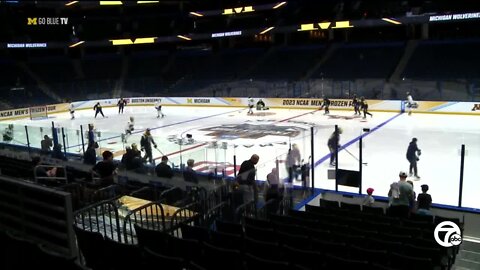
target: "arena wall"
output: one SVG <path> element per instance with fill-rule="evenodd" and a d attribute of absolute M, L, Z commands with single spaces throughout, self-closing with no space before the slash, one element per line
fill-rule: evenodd
<path fill-rule="evenodd" d="M 248 102 L 248 98 L 192 97 L 135 97 L 131 98 L 125 98 L 127 101 L 127 106 L 153 106 L 156 102 L 160 100 L 163 106 L 188 106 L 211 107 L 247 107 Z M 449 114 L 472 115 L 480 115 L 480 103 L 470 102 L 423 101 L 417 101 L 419 107 L 413 110 L 416 113 Z M 308 98 L 264 98 L 263 100 L 267 107 L 274 109 L 319 109 L 322 103 L 322 99 Z M 405 109 L 405 105 L 404 101 L 398 100 L 367 100 L 369 106 L 369 110 L 373 112 L 400 112 Z M 119 99 L 103 99 L 101 100 L 78 101 L 73 103 L 76 110 L 92 110 L 94 105 L 99 101 L 104 108 L 115 107 Z M 25 118 L 29 117 L 29 108 L 19 108 L 10 110 L 0 111 L 0 120 L 7 120 Z M 352 110 L 352 104 L 350 99 L 331 99 L 330 110 Z M 49 114 L 59 113 L 68 111 L 69 103 L 56 104 L 46 105 Z"/>

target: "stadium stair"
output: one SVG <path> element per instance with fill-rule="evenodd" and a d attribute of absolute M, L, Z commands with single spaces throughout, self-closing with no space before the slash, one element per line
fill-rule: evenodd
<path fill-rule="evenodd" d="M 418 45 L 418 40 L 411 40 L 407 42 L 404 52 L 397 65 L 394 71 L 391 75 L 389 79 L 389 82 L 396 82 L 400 80 L 400 76 L 404 71 L 409 61 Z"/>
<path fill-rule="evenodd" d="M 313 74 L 333 55 L 338 48 L 339 46 L 339 44 L 333 43 L 331 43 L 321 58 L 311 69 L 306 72 L 306 75 L 300 80 L 306 80 L 310 79 Z"/>
<path fill-rule="evenodd" d="M 38 86 L 42 91 L 44 94 L 57 102 L 62 102 L 63 99 L 53 91 L 50 88 L 40 77 L 34 72 L 30 69 L 26 63 L 22 62 L 18 62 L 17 64 L 20 69 L 21 69 L 33 79 L 34 79 Z"/>
<path fill-rule="evenodd" d="M 475 270 L 480 269 L 480 242 L 463 241 L 459 252 L 456 259 L 453 269 L 456 270 Z"/>

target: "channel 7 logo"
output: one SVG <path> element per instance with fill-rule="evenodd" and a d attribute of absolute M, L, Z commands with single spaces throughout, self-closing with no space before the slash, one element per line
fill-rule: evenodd
<path fill-rule="evenodd" d="M 27 20 L 27 25 L 33 25 L 31 26 L 42 25 L 68 25 L 69 18 L 67 17 L 28 17 Z"/>
<path fill-rule="evenodd" d="M 440 223 L 436 226 L 434 233 L 434 237 L 437 243 L 442 246 L 445 247 L 450 247 L 460 245 L 462 242 L 461 231 L 457 224 L 453 222 L 449 221 L 445 221 Z"/>

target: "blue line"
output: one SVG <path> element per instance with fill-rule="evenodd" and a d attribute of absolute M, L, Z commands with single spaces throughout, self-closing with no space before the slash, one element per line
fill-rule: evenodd
<path fill-rule="evenodd" d="M 339 152 L 344 149 L 356 142 L 360 140 L 359 139 L 367 136 L 385 125 L 401 115 L 403 114 L 401 113 L 398 114 L 390 118 L 378 125 L 371 129 L 371 131 L 367 133 L 365 133 L 351 140 L 342 146 L 339 150 Z M 318 196 L 315 191 L 315 194 L 317 195 L 313 195 L 304 200 L 296 205 L 294 208 L 297 210 L 301 209 L 303 206 L 307 204 L 317 196 Z M 313 169 L 322 163 L 326 160 L 330 158 L 330 154 L 328 154 L 316 161 Z M 314 188 L 314 190 L 319 190 L 319 194 L 321 189 Z"/>
<path fill-rule="evenodd" d="M 217 100 L 220 102 L 221 102 L 227 105 L 232 105 L 230 103 L 226 101 L 222 98 L 214 98 Z"/>
<path fill-rule="evenodd" d="M 367 133 L 365 133 L 351 140 L 345 144 L 340 147 L 339 152 L 344 149 L 356 142 L 359 141 L 360 138 L 364 138 L 365 137 L 382 127 L 396 118 L 401 115 L 403 114 L 401 113 L 398 114 L 394 116 L 382 123 L 378 125 L 371 129 L 371 131 Z M 330 158 L 330 154 L 328 154 L 326 155 L 315 162 L 315 166 L 313 167 L 316 167 L 322 163 L 326 160 Z"/>
<path fill-rule="evenodd" d="M 150 128 L 150 130 L 154 130 L 167 127 L 174 126 L 180 124 L 182 124 L 195 121 L 209 118 L 218 116 L 235 112 L 244 110 L 243 108 L 237 110 L 221 113 L 208 116 L 201 117 L 174 123 L 166 125 L 153 128 Z M 121 135 L 116 135 L 118 136 L 115 136 L 98 140 L 97 142 L 108 140 L 116 138 L 121 137 Z M 141 131 L 132 132 L 132 134 L 136 134 L 144 132 L 144 130 L 139 130 Z M 82 145 L 80 144 L 78 145 L 76 145 L 68 147 L 69 148 L 78 147 Z"/>
<path fill-rule="evenodd" d="M 165 99 L 169 100 L 169 101 L 174 103 L 175 104 L 180 104 L 180 102 L 175 101 L 175 100 L 168 97 L 165 97 Z"/>
<path fill-rule="evenodd" d="M 458 103 L 459 102 L 449 102 L 445 104 L 443 104 L 441 105 L 433 108 L 428 111 L 437 111 L 437 110 L 445 108 Z"/>
<path fill-rule="evenodd" d="M 314 188 L 314 194 L 308 197 L 294 206 L 294 210 L 300 210 L 305 205 L 316 197 L 321 194 L 321 189 L 317 188 Z"/>

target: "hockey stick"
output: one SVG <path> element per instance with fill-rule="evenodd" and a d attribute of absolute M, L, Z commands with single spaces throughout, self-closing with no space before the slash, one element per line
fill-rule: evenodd
<path fill-rule="evenodd" d="M 348 150 L 349 149 L 344 148 L 345 151 L 352 156 L 352 157 L 358 161 L 360 160 Z M 362 165 L 368 165 L 368 163 L 367 162 L 363 162 Z"/>

